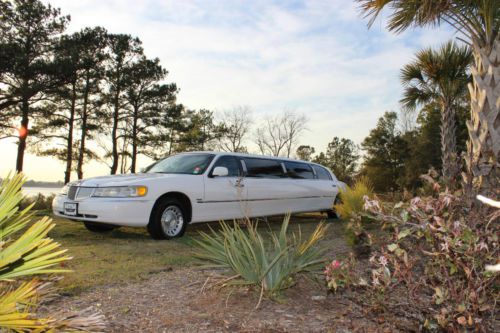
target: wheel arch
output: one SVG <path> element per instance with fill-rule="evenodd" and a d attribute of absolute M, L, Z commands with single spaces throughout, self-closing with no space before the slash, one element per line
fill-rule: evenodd
<path fill-rule="evenodd" d="M 186 210 L 186 215 L 187 223 L 191 222 L 192 216 L 192 204 L 190 198 L 184 193 L 176 191 L 173 191 L 162 194 L 159 198 L 158 196 L 157 200 L 156 200 L 150 213 L 150 222 L 153 217 L 153 213 L 158 205 L 161 201 L 168 198 L 172 198 L 178 200 L 183 206 Z"/>

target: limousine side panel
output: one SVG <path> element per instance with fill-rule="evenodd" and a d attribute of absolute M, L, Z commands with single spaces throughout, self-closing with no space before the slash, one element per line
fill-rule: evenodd
<path fill-rule="evenodd" d="M 272 179 L 248 178 L 245 183 L 248 188 L 248 203 L 247 203 L 249 215 L 253 217 L 260 216 L 325 210 L 331 209 L 334 200 L 337 193 L 332 181 L 328 181 L 305 179 L 289 179 L 291 178 Z"/>

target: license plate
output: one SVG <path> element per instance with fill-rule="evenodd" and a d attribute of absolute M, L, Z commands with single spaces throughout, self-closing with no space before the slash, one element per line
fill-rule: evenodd
<path fill-rule="evenodd" d="M 67 215 L 72 216 L 76 216 L 77 214 L 77 203 L 64 203 L 64 214 Z"/>

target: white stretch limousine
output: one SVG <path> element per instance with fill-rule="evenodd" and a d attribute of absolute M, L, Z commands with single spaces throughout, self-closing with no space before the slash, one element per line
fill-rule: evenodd
<path fill-rule="evenodd" d="M 55 215 L 84 222 L 87 229 L 98 232 L 110 230 L 118 226 L 146 227 L 154 239 L 167 239 L 183 235 L 188 223 L 234 219 L 285 214 L 290 213 L 320 211 L 331 213 L 332 206 L 343 183 L 337 180 L 333 173 L 324 167 L 313 163 L 290 159 L 231 153 L 194 152 L 175 155 L 158 161 L 142 173 L 107 176 L 81 180 L 67 184 L 53 202 L 53 211 Z"/>

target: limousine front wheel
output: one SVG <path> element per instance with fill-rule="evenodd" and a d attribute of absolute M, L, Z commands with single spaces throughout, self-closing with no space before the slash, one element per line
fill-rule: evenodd
<path fill-rule="evenodd" d="M 183 206 L 177 199 L 168 199 L 168 198 L 161 201 L 155 208 L 153 212 L 152 217 L 148 226 L 148 231 L 153 239 L 169 239 L 182 236 L 184 234 L 187 224 L 185 216 L 186 216 Z"/>

